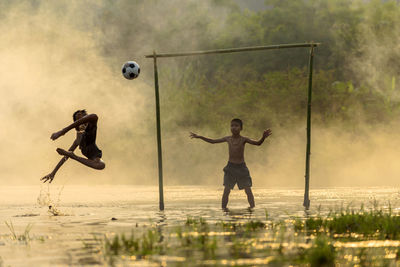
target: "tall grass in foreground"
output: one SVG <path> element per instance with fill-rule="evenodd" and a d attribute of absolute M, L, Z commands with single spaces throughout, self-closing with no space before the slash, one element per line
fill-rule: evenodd
<path fill-rule="evenodd" d="M 286 266 L 293 265 L 327 266 L 342 265 L 393 265 L 400 263 L 400 242 L 392 241 L 399 239 L 400 223 L 400 214 L 394 214 L 390 208 L 386 211 L 375 209 L 367 211 L 362 208 L 358 211 L 350 210 L 331 212 L 326 216 L 317 215 L 304 218 L 294 218 L 289 220 L 273 221 L 266 215 L 266 221 L 251 220 L 245 221 L 222 221 L 210 224 L 205 219 L 188 217 L 186 221 L 177 227 L 159 226 L 146 227 L 143 229 L 137 228 L 130 235 L 120 234 L 104 237 L 99 244 L 102 248 L 104 259 L 112 266 L 122 260 L 134 261 L 141 260 L 160 263 L 166 261 L 173 266 L 219 265 L 249 266 L 258 265 Z M 389 242 L 378 241 L 393 239 Z M 374 243 L 365 243 L 372 239 Z"/>
<path fill-rule="evenodd" d="M 374 208 L 367 212 L 362 206 L 359 211 L 349 210 L 343 210 L 336 212 L 331 212 L 325 217 L 318 215 L 314 217 L 310 217 L 305 220 L 297 219 L 295 220 L 294 227 L 296 231 L 305 231 L 309 233 L 313 232 L 320 233 L 324 233 L 334 237 L 350 237 L 357 233 L 361 237 L 366 238 L 385 239 L 398 240 L 400 237 L 400 214 L 393 214 L 391 207 L 386 213 L 381 209 Z"/>
<path fill-rule="evenodd" d="M 110 239 L 105 238 L 105 251 L 110 255 L 127 255 L 131 256 L 134 255 L 143 257 L 147 255 L 156 254 L 163 254 L 164 250 L 165 250 L 164 245 L 160 240 L 160 236 L 155 229 L 149 229 L 144 233 L 140 236 L 136 237 L 136 236 L 132 230 L 130 237 L 123 234 L 119 235 L 115 235 L 114 238 Z"/>
<path fill-rule="evenodd" d="M 10 232 L 10 237 L 12 240 L 21 241 L 25 243 L 27 243 L 31 240 L 30 233 L 31 230 L 33 226 L 33 224 L 28 224 L 22 234 L 17 234 L 15 231 L 12 221 L 9 222 L 5 221 L 5 223 L 8 228 Z"/>

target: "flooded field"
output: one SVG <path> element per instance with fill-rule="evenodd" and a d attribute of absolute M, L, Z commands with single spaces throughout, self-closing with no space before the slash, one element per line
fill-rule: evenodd
<path fill-rule="evenodd" d="M 45 186 L 39 187 L 0 187 L 0 266 L 108 265 L 167 266 L 207 265 L 233 266 L 274 265 L 304 265 L 322 253 L 328 259 L 334 257 L 335 262 L 352 265 L 372 260 L 394 266 L 400 254 L 398 250 L 400 229 L 396 223 L 400 209 L 398 188 L 327 188 L 311 190 L 311 209 L 306 213 L 302 207 L 303 189 L 277 189 L 253 188 L 257 207 L 252 211 L 247 210 L 247 201 L 243 191 L 234 190 L 231 195 L 228 213 L 220 210 L 222 188 L 189 186 L 165 188 L 165 212 L 158 211 L 158 188 L 134 186 Z M 383 230 L 354 228 L 361 220 L 370 226 L 379 219 L 386 225 Z M 349 228 L 340 234 L 339 222 Z M 362 204 L 364 215 L 359 215 Z M 372 209 L 377 212 L 367 215 Z M 352 214 L 352 209 L 358 212 Z"/>

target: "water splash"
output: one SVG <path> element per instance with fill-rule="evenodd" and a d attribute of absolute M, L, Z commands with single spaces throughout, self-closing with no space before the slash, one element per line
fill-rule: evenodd
<path fill-rule="evenodd" d="M 45 184 L 47 185 L 42 184 L 40 188 L 39 196 L 37 198 L 37 204 L 42 207 L 51 205 L 52 201 L 50 195 L 50 184 Z"/>
<path fill-rule="evenodd" d="M 68 214 L 62 213 L 57 207 L 50 205 L 49 204 L 49 208 L 48 213 L 52 214 L 54 216 L 68 216 Z"/>
<path fill-rule="evenodd" d="M 48 207 L 48 213 L 54 216 L 67 216 L 69 215 L 64 213 L 58 208 L 61 201 L 61 195 L 65 186 L 65 182 L 58 191 L 56 199 L 52 199 L 51 195 L 50 184 L 45 184 L 47 185 L 42 184 L 40 190 L 39 195 L 37 198 L 37 202 L 39 206 L 44 207 Z"/>

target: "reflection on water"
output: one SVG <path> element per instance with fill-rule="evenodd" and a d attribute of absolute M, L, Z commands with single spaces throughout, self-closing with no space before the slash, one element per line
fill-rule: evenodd
<path fill-rule="evenodd" d="M 5 266 L 50 265 L 99 264 L 99 259 L 88 252 L 91 248 L 95 256 L 100 253 L 99 248 L 93 245 L 106 235 L 111 236 L 120 233 L 129 233 L 134 229 L 138 230 L 144 227 L 156 227 L 160 238 L 169 238 L 167 228 L 181 225 L 190 217 L 196 218 L 201 217 L 211 224 L 221 222 L 246 222 L 250 220 L 274 221 L 289 220 L 295 217 L 306 217 L 319 213 L 323 215 L 334 209 L 352 207 L 358 209 L 363 203 L 366 208 L 371 207 L 378 202 L 380 207 L 388 208 L 390 201 L 393 211 L 399 210 L 399 193 L 397 188 L 330 188 L 311 190 L 311 208 L 306 213 L 302 206 L 304 192 L 300 189 L 276 189 L 254 188 L 256 206 L 255 210 L 248 210 L 245 192 L 236 190 L 231 193 L 228 212 L 220 211 L 220 200 L 223 188 L 201 187 L 165 187 L 165 211 L 158 211 L 158 187 L 124 186 L 66 186 L 44 185 L 40 187 L 0 187 L 0 256 Z M 10 241 L 10 233 L 3 221 L 12 221 L 17 233 L 22 233 L 28 224 L 33 224 L 30 234 L 32 240 L 28 246 Z M 397 241 L 373 241 L 368 241 L 335 243 L 335 247 L 353 246 L 358 247 L 400 247 Z M 230 265 L 234 264 L 262 265 L 267 264 L 271 258 L 257 258 L 219 260 L 217 264 Z M 269 236 L 261 236 L 253 245 L 262 248 L 281 246 L 293 246 L 293 242 L 282 243 Z M 168 256 L 159 256 L 160 261 L 177 262 L 186 260 L 179 257 Z M 225 231 L 210 231 L 211 236 L 232 235 Z M 216 260 L 206 259 L 201 264 L 214 265 Z M 267 219 L 265 209 L 268 213 Z"/>

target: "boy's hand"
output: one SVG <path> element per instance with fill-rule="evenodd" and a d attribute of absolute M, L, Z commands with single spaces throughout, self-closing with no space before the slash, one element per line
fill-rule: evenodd
<path fill-rule="evenodd" d="M 57 132 L 56 132 L 52 134 L 50 138 L 53 140 L 55 140 L 59 138 L 60 136 L 64 135 L 64 131 L 62 130 Z"/>
<path fill-rule="evenodd" d="M 193 138 L 199 138 L 199 135 L 196 134 L 192 132 L 190 132 L 190 137 Z"/>
<path fill-rule="evenodd" d="M 266 138 L 272 134 L 271 130 L 269 129 L 265 130 L 263 133 L 263 137 Z"/>
<path fill-rule="evenodd" d="M 40 179 L 44 183 L 48 181 L 49 181 L 50 184 L 52 182 L 54 178 L 54 174 L 52 173 L 49 174 Z"/>

